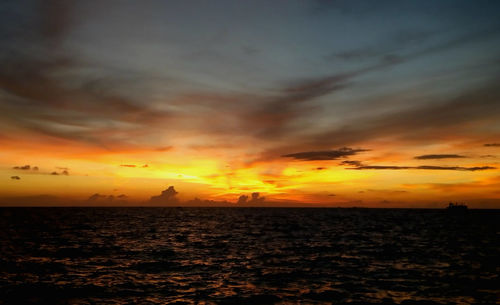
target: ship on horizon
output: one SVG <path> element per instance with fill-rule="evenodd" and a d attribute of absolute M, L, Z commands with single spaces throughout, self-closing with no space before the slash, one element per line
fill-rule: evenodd
<path fill-rule="evenodd" d="M 468 209 L 467 205 L 462 203 L 454 203 L 450 202 L 447 208 L 448 211 L 453 212 L 466 212 Z"/>

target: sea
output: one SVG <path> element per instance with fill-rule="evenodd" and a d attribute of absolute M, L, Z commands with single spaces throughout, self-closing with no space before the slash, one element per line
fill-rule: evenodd
<path fill-rule="evenodd" d="M 462 213 L 450 213 L 445 210 L 407 209 L 317 208 L 158 208 L 0 208 L 0 304 L 400 304 L 404 305 L 427 304 L 500 304 L 500 210 L 472 210 Z"/>

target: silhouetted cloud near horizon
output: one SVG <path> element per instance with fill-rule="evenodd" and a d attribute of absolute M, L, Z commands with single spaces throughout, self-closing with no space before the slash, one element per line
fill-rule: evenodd
<path fill-rule="evenodd" d="M 306 161 L 327 160 L 335 160 L 355 155 L 360 152 L 370 151 L 366 149 L 355 149 L 347 147 L 344 147 L 336 150 L 318 151 L 311 151 L 282 155 L 282 157 L 294 158 L 294 159 Z"/>
<path fill-rule="evenodd" d="M 348 168 L 345 169 L 358 170 L 444 170 L 467 171 L 478 171 L 496 169 L 496 167 L 487 166 L 475 167 L 448 166 L 392 166 L 374 165 L 366 166 L 363 165 L 358 167 Z"/>
<path fill-rule="evenodd" d="M 135 168 L 136 166 L 137 165 L 127 164 L 122 164 L 119 166 L 124 167 Z"/>
<path fill-rule="evenodd" d="M 174 204 L 178 204 L 180 199 L 176 198 L 177 193 L 179 192 L 175 191 L 174 186 L 169 186 L 166 190 L 162 191 L 161 195 L 156 196 L 152 196 L 149 201 L 149 203 L 156 204 L 167 204 L 165 205 Z"/>
<path fill-rule="evenodd" d="M 486 147 L 500 147 L 500 143 L 488 143 L 483 145 Z"/>
<path fill-rule="evenodd" d="M 22 179 L 18 176 L 11 176 L 11 179 L 14 180 L 19 180 Z"/>
<path fill-rule="evenodd" d="M 248 200 L 250 198 L 246 195 L 241 195 L 238 200 L 237 203 L 238 204 L 248 204 L 252 205 L 255 204 L 259 204 L 264 203 L 265 199 L 265 197 L 261 197 L 259 192 L 255 192 L 251 194 L 251 198 L 252 199 Z"/>
<path fill-rule="evenodd" d="M 422 160 L 437 159 L 441 159 L 460 158 L 467 158 L 466 156 L 455 154 L 427 154 L 429 155 L 425 155 L 415 156 L 414 159 Z"/>
<path fill-rule="evenodd" d="M 105 204 L 109 204 L 113 203 L 115 204 L 126 203 L 125 199 L 129 197 L 123 194 L 122 194 L 118 196 L 95 193 L 96 194 L 90 195 L 86 201 L 88 203 L 94 204 L 96 203 Z M 115 200 L 118 199 L 120 200 Z"/>
<path fill-rule="evenodd" d="M 30 170 L 31 168 L 31 166 L 29 165 L 26 165 L 22 166 L 14 166 L 13 169 L 20 170 Z M 34 167 L 33 170 L 38 170 L 38 167 Z"/>
<path fill-rule="evenodd" d="M 106 195 L 102 195 L 98 193 L 96 193 L 92 195 L 86 200 L 91 201 L 95 201 L 99 199 L 102 199 L 107 197 Z"/>
<path fill-rule="evenodd" d="M 61 171 L 63 172 L 57 172 L 55 171 L 51 172 L 50 176 L 51 175 L 55 175 L 55 176 L 59 175 L 63 175 L 68 176 L 69 174 L 70 173 L 66 170 Z"/>

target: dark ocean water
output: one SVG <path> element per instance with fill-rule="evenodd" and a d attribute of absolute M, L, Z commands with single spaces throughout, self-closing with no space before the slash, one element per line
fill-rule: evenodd
<path fill-rule="evenodd" d="M 432 210 L 231 208 L 1 208 L 0 213 L 0 304 L 313 304 L 500 304 L 500 211 L 471 210 L 465 215 L 449 215 L 444 211 Z"/>

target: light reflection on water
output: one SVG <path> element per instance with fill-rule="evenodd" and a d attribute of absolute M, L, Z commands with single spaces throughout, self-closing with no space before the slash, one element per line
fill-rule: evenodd
<path fill-rule="evenodd" d="M 470 304 L 474 303 L 493 304 L 499 299 L 500 213 L 496 211 L 470 211 L 468 215 L 451 215 L 435 210 L 302 209 L 211 208 L 4 208 L 0 210 L 0 303 L 89 304 L 163 304 L 167 303 L 186 304 L 342 304 Z"/>

